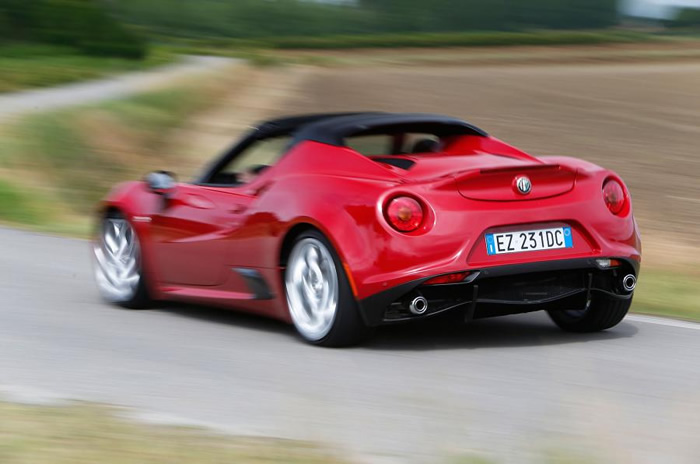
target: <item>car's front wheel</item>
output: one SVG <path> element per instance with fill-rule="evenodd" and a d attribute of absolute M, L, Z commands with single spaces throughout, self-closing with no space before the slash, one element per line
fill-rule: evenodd
<path fill-rule="evenodd" d="M 286 297 L 292 321 L 299 334 L 309 343 L 325 346 L 344 346 L 356 344 L 369 335 L 370 330 L 362 320 L 347 277 L 338 257 L 329 241 L 319 231 L 311 230 L 301 234 L 296 240 L 289 255 L 285 272 Z"/>
<path fill-rule="evenodd" d="M 550 317 L 561 329 L 571 332 L 595 332 L 604 330 L 613 327 L 622 321 L 631 306 L 632 298 L 622 300 L 600 295 L 595 295 L 586 309 L 580 310 L 555 310 L 547 311 Z"/>
<path fill-rule="evenodd" d="M 150 302 L 142 266 L 140 242 L 137 235 L 131 224 L 120 212 L 113 211 L 106 214 L 99 226 L 98 232 L 93 244 L 94 268 L 95 276 L 99 292 L 105 300 L 128 308 L 135 309 L 147 307 Z"/>

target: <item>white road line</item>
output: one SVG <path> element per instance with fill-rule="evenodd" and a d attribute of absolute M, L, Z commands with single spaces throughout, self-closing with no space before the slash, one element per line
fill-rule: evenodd
<path fill-rule="evenodd" d="M 632 314 L 626 317 L 625 320 L 635 322 L 639 322 L 665 326 L 683 328 L 695 330 L 700 330 L 700 323 L 672 319 L 652 316 Z"/>

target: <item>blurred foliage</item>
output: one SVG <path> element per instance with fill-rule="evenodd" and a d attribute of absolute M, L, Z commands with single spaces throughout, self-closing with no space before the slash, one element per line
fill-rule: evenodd
<path fill-rule="evenodd" d="M 527 0 L 434 0 L 429 3 L 419 0 L 360 0 L 359 4 L 379 13 L 380 23 L 385 23 L 388 30 L 398 32 L 429 31 L 500 30 L 517 30 L 537 28 L 560 29 L 606 28 L 617 23 L 617 0 Z"/>
<path fill-rule="evenodd" d="M 348 5 L 340 5 L 299 0 L 238 0 L 234 1 L 220 0 L 121 0 L 113 9 L 124 22 L 140 26 L 146 30 L 168 36 L 201 37 L 233 37 L 248 38 L 299 35 L 317 36 L 331 34 L 352 34 L 369 32 L 376 28 L 377 19 L 375 11 Z"/>
<path fill-rule="evenodd" d="M 700 8 L 683 8 L 679 13 L 675 20 L 670 23 L 670 26 L 676 28 L 685 28 L 689 29 L 700 30 Z"/>
<path fill-rule="evenodd" d="M 332 49 L 355 48 L 452 47 L 513 46 L 518 45 L 573 45 L 636 42 L 647 40 L 651 38 L 648 34 L 644 34 L 626 31 L 555 31 L 509 32 L 498 32 L 436 33 L 402 34 L 350 35 L 317 37 L 282 37 L 262 39 L 258 42 L 263 48 L 286 49 Z"/>
<path fill-rule="evenodd" d="M 225 37 L 248 38 L 390 33 L 457 32 L 485 30 L 571 29 L 592 29 L 608 27 L 618 23 L 617 0 L 528 0 L 436 0 L 359 0 L 355 2 L 334 3 L 298 0 L 156 0 L 122 0 L 111 3 L 116 14 L 126 22 L 162 35 L 192 37 Z"/>
<path fill-rule="evenodd" d="M 119 72 L 139 70 L 172 62 L 175 58 L 175 54 L 160 48 L 154 49 L 145 60 L 135 60 L 117 57 L 93 56 L 87 56 L 71 47 L 41 44 L 25 43 L 14 43 L 0 47 L 0 93 L 20 90 L 30 88 L 53 86 L 81 80 L 95 79 Z"/>
<path fill-rule="evenodd" d="M 146 42 L 115 19 L 99 0 L 3 0 L 0 4 L 0 42 L 25 41 L 40 42 L 73 47 L 88 55 L 110 56 L 134 59 L 141 59 L 145 57 L 147 50 Z"/>

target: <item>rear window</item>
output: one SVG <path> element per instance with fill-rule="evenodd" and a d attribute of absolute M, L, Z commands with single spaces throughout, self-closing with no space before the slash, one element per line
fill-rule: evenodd
<path fill-rule="evenodd" d="M 392 154 L 393 148 L 394 137 L 387 135 L 368 135 L 366 136 L 355 136 L 346 139 L 346 145 L 356 151 L 364 155 L 369 156 Z"/>
<path fill-rule="evenodd" d="M 441 139 L 437 136 L 433 134 L 421 133 L 402 133 L 398 134 L 385 134 L 363 135 L 349 137 L 345 139 L 345 144 L 352 149 L 366 156 L 374 156 L 397 155 L 425 153 L 430 153 L 439 151 L 441 147 Z"/>

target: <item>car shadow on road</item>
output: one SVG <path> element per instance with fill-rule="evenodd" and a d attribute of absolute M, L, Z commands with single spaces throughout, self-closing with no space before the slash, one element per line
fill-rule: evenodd
<path fill-rule="evenodd" d="M 562 331 L 542 312 L 512 316 L 506 316 L 472 321 L 468 324 L 460 324 L 448 319 L 438 319 L 426 321 L 422 324 L 410 324 L 380 328 L 374 337 L 365 344 L 365 348 L 377 350 L 421 350 L 499 348 L 509 348 L 557 345 L 629 338 L 637 334 L 638 329 L 634 324 L 623 322 L 610 330 L 594 333 L 570 333 Z"/>
<path fill-rule="evenodd" d="M 253 331 L 259 331 L 261 335 L 268 334 L 282 335 L 293 339 L 296 335 L 293 327 L 278 320 L 242 311 L 223 309 L 218 307 L 194 304 L 169 302 L 164 302 L 159 304 L 157 309 L 163 312 L 180 317 L 194 319 L 206 323 L 211 323 L 219 325 L 228 325 Z"/>
<path fill-rule="evenodd" d="M 540 312 L 520 315 L 477 320 L 468 324 L 456 323 L 454 318 L 436 318 L 408 324 L 380 327 L 372 337 L 357 348 L 371 350 L 430 350 L 453 349 L 505 348 L 559 345 L 619 339 L 633 337 L 639 330 L 634 324 L 624 322 L 613 328 L 603 332 L 582 334 L 564 332 L 554 325 L 545 314 Z M 165 304 L 160 309 L 171 314 L 208 323 L 223 324 L 257 332 L 263 337 L 286 338 L 291 343 L 303 343 L 292 326 L 279 321 L 247 313 L 205 306 L 181 304 Z"/>

